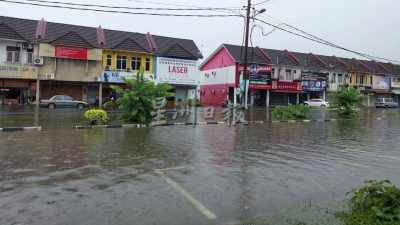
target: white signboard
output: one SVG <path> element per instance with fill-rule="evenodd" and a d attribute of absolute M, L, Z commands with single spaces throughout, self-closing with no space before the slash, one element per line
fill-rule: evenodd
<path fill-rule="evenodd" d="M 156 78 L 159 83 L 167 82 L 170 84 L 195 85 L 199 84 L 198 83 L 198 76 L 199 74 L 197 62 L 196 60 L 191 60 L 179 59 L 159 57 L 157 59 L 157 73 Z"/>

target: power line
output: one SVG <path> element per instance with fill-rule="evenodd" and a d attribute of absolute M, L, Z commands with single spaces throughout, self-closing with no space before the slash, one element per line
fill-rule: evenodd
<path fill-rule="evenodd" d="M 388 61 L 393 62 L 400 63 L 400 61 L 396 60 L 389 59 L 381 57 L 374 56 L 349 49 L 332 43 L 303 31 L 288 24 L 284 23 L 282 24 L 302 33 L 304 34 L 301 34 L 297 33 L 273 24 L 264 21 L 256 18 L 253 19 L 256 20 L 267 25 L 271 26 L 275 28 L 292 34 L 312 41 L 326 45 L 332 47 L 346 51 L 372 60 L 376 60 L 376 59 Z"/>
<path fill-rule="evenodd" d="M 209 7 L 199 8 L 164 8 L 144 7 L 137 7 L 117 6 L 98 5 L 90 4 L 71 3 L 55 1 L 37 0 L 23 0 L 26 2 L 36 2 L 54 4 L 69 5 L 78 6 L 89 7 L 106 8 L 119 9 L 140 10 L 156 10 L 177 11 L 201 11 L 220 10 L 224 10 L 231 11 L 231 9 L 225 8 L 213 8 Z"/>
<path fill-rule="evenodd" d="M 260 5 L 268 2 L 272 0 L 266 0 L 258 3 L 253 4 L 253 6 Z"/>
<path fill-rule="evenodd" d="M 154 4 L 159 5 L 174 6 L 185 7 L 189 7 L 201 9 L 202 8 L 208 8 L 206 7 L 190 5 L 178 4 L 167 3 L 163 3 L 151 1 L 135 0 L 127 0 L 130 1 L 144 3 Z M 240 9 L 243 7 L 223 7 L 226 9 Z"/>
<path fill-rule="evenodd" d="M 176 14 L 155 13 L 145 12 L 137 12 L 125 11 L 111 10 L 107 10 L 88 8 L 81 8 L 66 6 L 54 5 L 42 4 L 30 2 L 22 2 L 10 0 L 0 0 L 0 2 L 4 2 L 16 4 L 21 4 L 26 5 L 37 6 L 54 8 L 67 9 L 77 10 L 88 11 L 102 12 L 113 13 L 127 14 L 136 15 L 142 15 L 159 16 L 180 17 L 240 17 L 242 16 L 230 14 Z"/>

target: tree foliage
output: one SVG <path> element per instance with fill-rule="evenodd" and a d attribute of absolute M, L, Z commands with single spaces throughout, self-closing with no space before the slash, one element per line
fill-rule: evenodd
<path fill-rule="evenodd" d="M 116 100 L 116 104 L 118 108 L 124 111 L 124 119 L 130 122 L 145 124 L 149 124 L 152 120 L 153 116 L 150 114 L 153 110 L 153 100 L 158 97 L 163 97 L 167 98 L 175 96 L 173 95 L 175 94 L 169 91 L 173 88 L 167 83 L 161 83 L 157 85 L 153 82 L 145 78 L 143 69 L 141 68 L 137 75 L 132 78 L 124 78 L 125 83 L 126 81 L 127 88 L 122 88 L 117 86 L 113 86 L 112 89 L 117 93 L 118 99 Z"/>
<path fill-rule="evenodd" d="M 364 95 L 360 93 L 360 91 L 350 86 L 351 87 L 340 86 L 338 91 L 336 92 L 332 92 L 329 94 L 331 98 L 331 102 L 330 107 L 334 109 L 332 110 L 338 111 L 340 115 L 345 116 L 351 116 L 356 114 L 356 113 L 355 109 L 362 106 L 362 102 L 365 97 Z"/>

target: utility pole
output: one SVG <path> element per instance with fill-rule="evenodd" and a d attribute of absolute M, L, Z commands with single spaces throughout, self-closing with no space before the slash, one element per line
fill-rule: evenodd
<path fill-rule="evenodd" d="M 248 0 L 247 11 L 246 16 L 246 20 L 245 39 L 244 64 L 243 72 L 244 86 L 244 94 L 245 102 L 244 100 L 245 105 L 245 109 L 247 109 L 248 108 L 247 103 L 248 95 L 247 97 L 248 91 L 247 82 L 249 82 L 248 79 L 249 78 L 247 73 L 248 55 L 248 51 L 249 33 L 250 18 L 251 6 L 251 0 Z"/>

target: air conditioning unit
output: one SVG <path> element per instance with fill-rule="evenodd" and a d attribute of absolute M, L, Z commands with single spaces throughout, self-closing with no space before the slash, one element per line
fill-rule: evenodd
<path fill-rule="evenodd" d="M 93 77 L 93 81 L 97 82 L 101 81 L 101 78 L 99 77 Z"/>
<path fill-rule="evenodd" d="M 34 65 L 43 65 L 43 60 L 44 62 L 43 58 L 39 57 L 35 58 L 34 59 Z"/>
<path fill-rule="evenodd" d="M 55 74 L 46 74 L 46 78 L 50 80 L 53 80 L 55 78 Z"/>
<path fill-rule="evenodd" d="M 127 67 L 126 70 L 126 72 L 131 72 L 132 71 L 130 67 Z"/>
<path fill-rule="evenodd" d="M 110 71 L 111 70 L 111 66 L 110 65 L 106 65 L 105 68 L 106 71 Z"/>
<path fill-rule="evenodd" d="M 204 77 L 209 77 L 210 74 L 208 73 L 203 74 L 206 76 Z"/>
<path fill-rule="evenodd" d="M 32 45 L 29 43 L 22 43 L 22 48 L 25 49 L 31 48 Z"/>
<path fill-rule="evenodd" d="M 216 76 L 217 72 L 216 74 L 216 71 L 212 71 L 211 74 L 214 76 Z"/>

